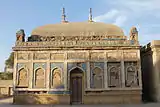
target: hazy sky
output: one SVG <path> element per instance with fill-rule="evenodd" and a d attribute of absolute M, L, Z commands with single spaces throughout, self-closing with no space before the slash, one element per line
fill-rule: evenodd
<path fill-rule="evenodd" d="M 139 40 L 142 45 L 146 44 L 150 41 L 160 39 L 160 0 L 1 0 L 0 3 L 0 71 L 3 71 L 4 67 L 4 62 L 8 57 L 14 45 L 16 37 L 16 31 L 22 28 L 25 30 L 26 36 L 29 36 L 32 30 L 33 29 L 41 25 L 59 23 L 61 19 L 61 13 L 62 7 L 65 7 L 66 9 L 67 20 L 71 22 L 79 22 L 88 20 L 88 13 L 90 6 L 93 10 L 93 16 L 95 21 L 99 22 L 112 23 L 117 25 L 121 27 L 124 31 L 126 36 L 128 36 L 130 28 L 133 26 L 137 27 L 139 31 Z"/>

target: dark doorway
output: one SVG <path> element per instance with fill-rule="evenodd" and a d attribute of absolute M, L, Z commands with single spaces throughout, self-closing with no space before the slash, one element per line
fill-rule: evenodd
<path fill-rule="evenodd" d="M 70 98 L 71 100 L 71 104 L 82 104 L 82 89 L 83 85 L 81 84 L 83 84 L 82 79 L 83 81 L 83 71 L 81 69 L 77 68 L 73 69 L 70 73 L 70 90 L 71 94 Z"/>

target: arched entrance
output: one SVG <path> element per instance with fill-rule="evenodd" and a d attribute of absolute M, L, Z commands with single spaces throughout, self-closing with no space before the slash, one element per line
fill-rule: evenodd
<path fill-rule="evenodd" d="M 71 104 L 82 104 L 82 95 L 83 81 L 83 71 L 81 69 L 77 68 L 76 68 L 70 71 L 70 87 L 71 97 L 70 95 Z"/>

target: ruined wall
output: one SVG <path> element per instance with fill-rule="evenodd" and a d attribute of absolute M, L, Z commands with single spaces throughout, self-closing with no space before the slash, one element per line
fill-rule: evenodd
<path fill-rule="evenodd" d="M 156 41 L 153 41 L 147 45 L 142 48 L 141 51 L 141 58 L 142 62 L 141 63 L 142 67 L 143 87 L 143 96 L 144 100 L 149 101 L 155 101 L 159 102 L 160 100 L 160 41 L 158 40 L 154 40 Z"/>

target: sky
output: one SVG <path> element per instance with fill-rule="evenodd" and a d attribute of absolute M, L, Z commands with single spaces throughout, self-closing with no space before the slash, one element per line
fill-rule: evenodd
<path fill-rule="evenodd" d="M 126 36 L 128 36 L 130 28 L 133 26 L 137 27 L 139 34 L 139 40 L 141 45 L 145 45 L 153 40 L 160 40 L 160 0 L 22 0 L 0 0 L 0 71 L 4 71 L 4 65 L 5 61 L 9 56 L 12 51 L 12 47 L 14 46 L 16 38 L 16 31 L 20 29 L 24 29 L 27 37 L 30 36 L 32 30 L 37 27 L 42 25 L 60 23 L 61 19 L 61 11 L 63 7 L 65 7 L 67 19 L 70 22 L 80 22 L 87 21 L 89 13 L 89 8 L 92 8 L 93 17 L 94 21 L 98 22 L 111 23 L 116 25 L 122 28 Z"/>

